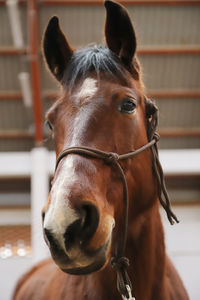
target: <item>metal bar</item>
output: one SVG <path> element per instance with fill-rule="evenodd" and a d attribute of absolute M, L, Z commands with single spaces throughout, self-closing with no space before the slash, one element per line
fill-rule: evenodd
<path fill-rule="evenodd" d="M 42 125 L 42 117 L 41 94 L 40 79 L 39 60 L 38 37 L 38 7 L 37 0 L 29 0 L 28 3 L 28 22 L 29 34 L 30 42 L 29 40 L 30 50 L 30 60 L 31 78 L 32 82 L 33 102 L 34 113 L 35 133 L 35 142 L 37 145 L 41 145 L 43 140 Z"/>

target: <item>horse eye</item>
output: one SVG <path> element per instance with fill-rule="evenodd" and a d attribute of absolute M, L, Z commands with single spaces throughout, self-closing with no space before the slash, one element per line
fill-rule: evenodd
<path fill-rule="evenodd" d="M 53 126 L 47 119 L 45 122 L 45 126 L 46 124 L 50 130 L 53 131 Z"/>
<path fill-rule="evenodd" d="M 133 100 L 129 98 L 126 98 L 122 100 L 118 106 L 118 108 L 119 112 L 124 113 L 130 114 L 134 112 L 136 108 L 136 104 Z"/>

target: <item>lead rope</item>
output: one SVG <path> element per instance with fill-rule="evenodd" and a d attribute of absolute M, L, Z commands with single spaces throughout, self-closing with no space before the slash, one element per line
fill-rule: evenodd
<path fill-rule="evenodd" d="M 159 139 L 159 135 L 155 133 L 152 140 L 150 142 L 136 150 L 125 154 L 119 155 L 116 153 L 110 153 L 88 147 L 74 147 L 68 148 L 62 151 L 59 155 L 56 164 L 56 170 L 61 159 L 69 154 L 77 154 L 87 156 L 98 159 L 102 159 L 108 164 L 114 166 L 118 170 L 123 186 L 124 213 L 124 216 L 122 230 L 122 235 L 117 249 L 116 250 L 115 256 L 111 258 L 111 264 L 113 268 L 117 274 L 117 286 L 118 290 L 121 295 L 123 300 L 136 300 L 132 295 L 132 285 L 126 270 L 129 265 L 129 259 L 123 256 L 125 249 L 127 237 L 128 217 L 129 200 L 128 193 L 128 189 L 125 175 L 119 161 L 134 157 L 141 152 L 149 148 L 151 148 L 153 159 L 154 172 L 157 180 L 158 186 L 158 194 L 159 200 L 161 204 L 165 210 L 168 218 L 171 224 L 174 224 L 174 221 L 178 222 L 177 218 L 171 210 L 169 198 L 167 193 L 165 185 L 163 172 L 162 167 L 159 161 L 158 154 L 157 143 Z"/>

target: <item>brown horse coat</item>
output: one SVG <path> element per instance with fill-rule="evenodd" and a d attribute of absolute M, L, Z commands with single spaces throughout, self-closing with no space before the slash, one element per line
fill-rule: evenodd
<path fill-rule="evenodd" d="M 136 49 L 136 39 L 134 30 L 125 8 L 113 1 L 105 1 L 107 15 L 105 33 L 108 48 L 96 46 L 76 51 L 73 51 L 61 30 L 57 18 L 53 17 L 50 21 L 44 37 L 44 53 L 48 67 L 63 87 L 62 95 L 48 112 L 47 119 L 54 134 L 57 157 L 64 149 L 74 146 L 87 146 L 121 154 L 140 148 L 151 140 L 156 127 L 156 107 L 150 100 L 145 100 L 139 64 L 135 55 Z M 78 155 L 71 154 L 61 159 L 55 174 L 48 201 L 43 210 L 44 236 L 54 261 L 48 260 L 40 263 L 24 276 L 18 284 L 14 296 L 14 300 L 75 300 L 80 299 L 99 300 L 122 299 L 116 287 L 116 274 L 109 263 L 111 257 L 119 247 L 121 240 L 123 217 L 123 191 L 119 175 L 102 161 Z M 130 266 L 127 271 L 133 286 L 133 295 L 138 300 L 187 300 L 188 296 L 179 276 L 165 253 L 164 234 L 159 212 L 158 187 L 152 166 L 152 153 L 149 149 L 140 153 L 137 157 L 120 162 L 126 177 L 129 193 L 129 210 L 127 242 L 124 255 L 130 259 Z"/>

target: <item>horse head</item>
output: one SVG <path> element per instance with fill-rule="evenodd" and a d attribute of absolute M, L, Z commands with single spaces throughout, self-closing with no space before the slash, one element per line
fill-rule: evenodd
<path fill-rule="evenodd" d="M 62 88 L 62 94 L 49 110 L 46 117 L 54 136 L 57 158 L 64 149 L 79 146 L 90 147 L 108 152 L 114 152 L 120 154 L 126 153 L 145 145 L 151 139 L 156 127 L 155 117 L 157 109 L 153 103 L 145 98 L 144 93 L 139 63 L 136 54 L 136 38 L 133 26 L 127 12 L 123 6 L 111 1 L 105 1 L 106 13 L 105 34 L 106 46 L 93 46 L 77 50 L 72 48 L 60 28 L 58 18 L 53 16 L 48 25 L 44 37 L 43 45 L 46 62 L 51 72 L 60 83 Z M 76 274 L 83 274 L 90 273 L 105 267 L 120 243 L 120 234 L 123 221 L 123 186 L 118 172 L 103 160 L 89 157 L 75 153 L 70 153 L 59 161 L 54 177 L 48 200 L 43 210 L 43 218 L 44 236 L 53 258 L 57 265 L 65 272 Z M 157 190 L 152 169 L 152 151 L 148 149 L 133 159 L 126 159 L 120 163 L 125 175 L 129 192 L 129 225 L 134 223 L 138 216 L 149 207 L 155 204 Z"/>

